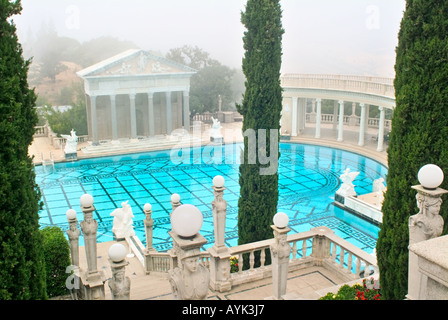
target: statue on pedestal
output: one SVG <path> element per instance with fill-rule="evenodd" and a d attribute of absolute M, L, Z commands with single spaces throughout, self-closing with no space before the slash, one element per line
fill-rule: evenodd
<path fill-rule="evenodd" d="M 66 144 L 64 150 L 64 152 L 67 158 L 76 158 L 77 152 L 77 148 L 78 138 L 73 128 L 70 133 L 70 135 L 61 135 L 65 140 L 66 138 Z"/>
<path fill-rule="evenodd" d="M 128 203 L 128 201 L 122 203 L 122 208 L 118 208 L 114 210 L 110 215 L 114 217 L 113 222 L 113 226 L 112 230 L 114 234 L 117 239 L 122 239 L 130 237 L 135 235 L 135 232 L 133 228 L 133 222 L 132 220 L 134 217 L 131 206 Z"/>
<path fill-rule="evenodd" d="M 350 168 L 347 168 L 341 176 L 340 174 L 340 178 L 342 182 L 342 183 L 341 187 L 336 191 L 336 193 L 342 196 L 356 196 L 356 192 L 354 188 L 355 187 L 353 183 L 354 179 L 359 175 L 359 172 L 350 172 Z"/>
<path fill-rule="evenodd" d="M 210 141 L 220 143 L 224 142 L 223 141 L 223 137 L 221 131 L 222 126 L 221 125 L 219 120 L 212 117 L 213 124 L 211 129 L 210 132 Z"/>

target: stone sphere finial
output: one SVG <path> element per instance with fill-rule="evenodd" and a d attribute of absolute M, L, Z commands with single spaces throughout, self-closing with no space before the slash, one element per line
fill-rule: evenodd
<path fill-rule="evenodd" d="M 224 186 L 225 182 L 225 180 L 223 176 L 219 175 L 218 175 L 213 178 L 213 185 L 218 188 L 222 188 Z"/>
<path fill-rule="evenodd" d="M 80 199 L 81 206 L 87 208 L 92 206 L 94 201 L 93 196 L 89 194 L 85 194 L 81 196 Z"/>
<path fill-rule="evenodd" d="M 77 214 L 75 210 L 73 209 L 68 209 L 66 213 L 66 216 L 68 220 L 74 220 L 77 216 Z"/>
<path fill-rule="evenodd" d="M 171 201 L 175 203 L 181 202 L 180 201 L 180 195 L 176 193 L 175 193 L 171 195 Z"/>
<path fill-rule="evenodd" d="M 175 233 L 181 237 L 189 238 L 195 236 L 200 230 L 202 226 L 203 222 L 203 216 L 201 212 L 198 208 L 193 205 L 189 204 L 183 204 L 174 210 L 171 216 L 171 223 L 172 229 Z"/>
<path fill-rule="evenodd" d="M 119 243 L 115 243 L 109 248 L 108 253 L 110 259 L 114 262 L 120 262 L 124 260 L 127 253 L 127 249 L 126 248 L 123 244 Z"/>
<path fill-rule="evenodd" d="M 150 211 L 152 208 L 151 204 L 147 203 L 144 205 L 144 211 Z"/>
<path fill-rule="evenodd" d="M 282 212 L 278 212 L 274 217 L 273 220 L 274 224 L 277 228 L 281 229 L 285 228 L 288 224 L 289 222 L 289 218 L 287 214 Z"/>
<path fill-rule="evenodd" d="M 420 169 L 418 173 L 418 179 L 421 185 L 426 189 L 435 189 L 440 186 L 440 185 L 443 181 L 444 177 L 444 174 L 440 167 L 434 164 L 427 164 Z"/>

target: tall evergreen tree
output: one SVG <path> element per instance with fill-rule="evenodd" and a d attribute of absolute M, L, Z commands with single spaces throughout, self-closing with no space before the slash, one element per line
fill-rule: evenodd
<path fill-rule="evenodd" d="M 24 61 L 21 46 L 16 35 L 16 28 L 11 20 L 12 16 L 21 13 L 21 1 L 0 0 L 0 154 L 0 299 L 41 299 L 46 298 L 45 287 L 45 273 L 42 246 L 42 236 L 39 231 L 38 216 L 40 197 L 39 191 L 36 184 L 32 161 L 28 154 L 28 148 L 32 141 L 34 132 L 34 127 L 37 122 L 37 115 L 34 107 L 36 98 L 34 91 L 28 88 L 27 77 L 30 61 Z"/>
<path fill-rule="evenodd" d="M 404 15 L 398 37 L 399 41 L 396 51 L 396 77 L 394 82 L 396 99 L 396 106 L 392 120 L 392 129 L 388 151 L 388 159 L 389 169 L 387 177 L 387 190 L 383 204 L 383 222 L 380 229 L 377 245 L 377 254 L 382 294 L 385 299 L 403 299 L 407 293 L 408 285 L 408 251 L 409 237 L 408 222 L 409 216 L 417 213 L 416 192 L 411 189 L 412 185 L 419 184 L 417 177 L 418 170 L 424 165 L 430 163 L 438 164 L 444 171 L 447 178 L 448 158 L 448 105 L 448 2 L 444 0 L 407 0 Z M 442 203 L 441 214 L 445 221 L 445 234 L 448 215 L 448 199 Z M 440 187 L 448 189 L 448 179 Z"/>
<path fill-rule="evenodd" d="M 281 21 L 282 13 L 279 0 L 248 0 L 241 19 L 247 30 L 243 38 L 245 53 L 242 66 L 246 79 L 242 105 L 237 105 L 237 109 L 244 117 L 243 128 L 243 134 L 248 135 L 244 139 L 244 152 L 239 170 L 240 196 L 238 204 L 238 228 L 239 244 L 262 240 L 272 237 L 272 230 L 270 226 L 277 209 L 278 193 L 278 179 L 277 166 L 278 162 L 266 164 L 266 160 L 261 156 L 265 151 L 267 156 L 278 161 L 279 155 L 279 137 L 278 133 L 280 117 L 282 106 L 282 89 L 280 83 L 280 74 L 282 51 L 281 39 L 284 32 Z M 264 173 L 263 170 L 272 165 L 276 167 L 274 172 Z M 270 136 L 271 129 L 277 132 L 276 140 L 271 141 Z M 259 150 L 254 155 L 250 152 L 255 149 Z M 265 129 L 266 135 L 260 134 Z M 255 140 L 251 134 L 255 133 Z M 271 142 L 274 147 L 271 151 Z"/>

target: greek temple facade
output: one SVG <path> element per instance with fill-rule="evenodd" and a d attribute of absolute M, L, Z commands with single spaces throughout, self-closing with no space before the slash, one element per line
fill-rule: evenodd
<path fill-rule="evenodd" d="M 153 137 L 159 135 L 169 135 L 173 130 L 180 129 L 190 130 L 190 116 L 189 101 L 190 79 L 196 72 L 196 70 L 155 55 L 150 52 L 138 49 L 131 49 L 77 72 L 78 76 L 83 79 L 86 98 L 87 119 L 89 140 L 95 145 L 104 140 L 137 139 L 141 137 Z"/>

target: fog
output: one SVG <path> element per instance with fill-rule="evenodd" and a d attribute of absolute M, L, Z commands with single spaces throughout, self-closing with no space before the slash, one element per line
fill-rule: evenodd
<path fill-rule="evenodd" d="M 197 46 L 207 52 L 215 59 L 232 68 L 240 68 L 244 53 L 242 38 L 245 30 L 240 21 L 240 15 L 245 6 L 245 0 L 112 0 L 22 0 L 22 14 L 13 18 L 18 30 L 20 41 L 25 42 L 45 24 L 53 25 L 59 36 L 71 37 L 82 42 L 103 36 L 112 36 L 122 40 L 131 41 L 143 49 L 166 53 L 171 49 L 185 45 Z M 405 6 L 405 0 L 281 0 L 284 27 L 282 73 L 327 73 L 368 75 L 394 77 L 395 50 L 400 23 Z"/>

